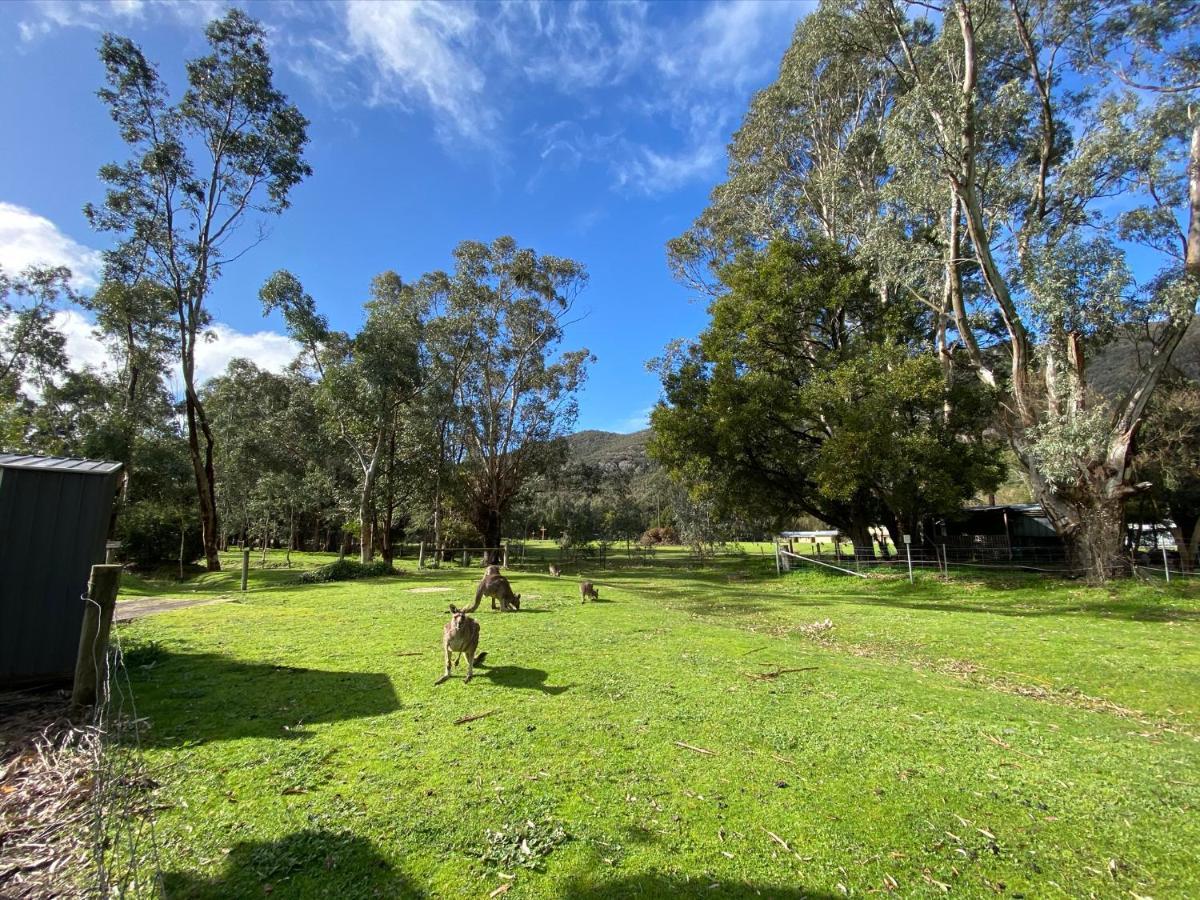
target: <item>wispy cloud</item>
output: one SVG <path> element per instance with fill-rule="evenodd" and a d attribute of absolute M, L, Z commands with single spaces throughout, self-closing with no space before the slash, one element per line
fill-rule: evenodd
<path fill-rule="evenodd" d="M 344 7 L 350 49 L 373 67 L 371 102 L 426 105 L 433 111 L 438 127 L 446 133 L 482 141 L 488 136 L 497 119 L 484 97 L 485 76 L 473 58 L 473 46 L 480 37 L 480 18 L 471 6 L 414 0 L 403 3 L 383 3 L 355 0 Z"/>
<path fill-rule="evenodd" d="M 660 154 L 648 146 L 640 145 L 633 148 L 629 157 L 616 163 L 615 168 L 618 185 L 647 194 L 657 194 L 674 190 L 686 184 L 710 175 L 716 171 L 725 158 L 725 147 L 723 138 L 714 135 L 706 142 L 691 146 L 675 154 Z"/>
<path fill-rule="evenodd" d="M 649 427 L 649 417 L 655 406 L 648 406 L 623 419 L 613 426 L 613 430 L 618 433 L 631 433 L 643 430 Z"/>
<path fill-rule="evenodd" d="M 22 206 L 0 201 L 0 265 L 8 272 L 15 272 L 32 265 L 45 266 L 67 266 L 72 270 L 74 286 L 81 290 L 90 290 L 98 285 L 102 270 L 102 259 L 100 253 L 77 242 L 65 234 L 50 220 Z"/>
<path fill-rule="evenodd" d="M 83 28 L 95 31 L 102 31 L 115 26 L 162 20 L 191 24 L 203 23 L 220 16 L 229 3 L 218 0 L 189 0 L 185 3 L 174 0 L 38 0 L 29 11 L 29 15 L 17 24 L 22 41 L 29 43 L 63 28 Z"/>

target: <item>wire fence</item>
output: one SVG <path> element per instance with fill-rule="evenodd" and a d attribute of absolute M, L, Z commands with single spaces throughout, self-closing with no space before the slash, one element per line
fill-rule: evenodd
<path fill-rule="evenodd" d="M 150 775 L 142 747 L 142 734 L 148 723 L 139 716 L 120 638 L 114 631 L 107 654 L 107 670 L 98 681 L 98 695 L 88 728 L 92 736 L 89 742 L 93 782 L 89 828 L 91 855 L 90 896 L 132 898 L 164 895 L 155 822 L 157 782 Z"/>
<path fill-rule="evenodd" d="M 849 575 L 858 575 L 934 571 L 946 578 L 954 571 L 989 571 L 1019 573 L 1037 573 L 1069 578 L 1085 576 L 1094 570 L 1074 563 L 1065 548 L 1033 547 L 1007 549 L 959 547 L 950 545 L 916 546 L 883 552 L 861 553 L 841 552 L 840 547 L 829 553 L 815 546 L 797 552 L 779 544 L 777 569 L 781 572 L 803 566 L 839 571 Z M 1166 553 L 1150 554 L 1142 552 L 1113 559 L 1110 570 L 1120 574 L 1167 580 L 1196 578 L 1200 573 L 1184 568 L 1178 555 Z"/>
<path fill-rule="evenodd" d="M 0 898 L 135 898 L 163 896 L 154 819 L 156 782 L 150 777 L 140 741 L 145 722 L 138 717 L 120 639 L 113 634 L 96 667 L 96 702 L 85 714 L 67 715 L 60 692 L 9 695 L 1 712 L 12 715 L 4 730 L 6 756 L 0 773 Z"/>

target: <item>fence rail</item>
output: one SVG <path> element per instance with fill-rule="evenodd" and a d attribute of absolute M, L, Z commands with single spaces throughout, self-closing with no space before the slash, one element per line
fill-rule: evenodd
<path fill-rule="evenodd" d="M 782 573 L 793 568 L 796 564 L 834 569 L 853 575 L 889 570 L 935 570 L 947 577 L 950 569 L 984 570 L 1037 573 L 1073 577 L 1086 574 L 1091 570 L 1074 564 L 1062 548 L 1013 548 L 1013 552 L 994 552 L 989 548 L 940 544 L 932 546 L 900 547 L 895 552 L 863 554 L 840 552 L 840 547 L 832 553 L 822 553 L 820 548 L 808 553 L 796 552 L 781 542 L 777 547 L 777 570 Z M 1153 554 L 1128 555 L 1113 561 L 1113 567 L 1126 573 L 1166 579 L 1200 577 L 1200 572 L 1184 570 L 1178 557 L 1162 552 L 1160 560 Z"/>

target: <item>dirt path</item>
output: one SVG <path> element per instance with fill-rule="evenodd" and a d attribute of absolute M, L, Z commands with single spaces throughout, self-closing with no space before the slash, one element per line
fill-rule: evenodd
<path fill-rule="evenodd" d="M 116 605 L 114 616 L 114 621 L 127 621 L 144 616 L 189 607 L 227 602 L 233 598 L 223 596 L 219 597 L 187 598 L 150 598 L 119 601 Z"/>

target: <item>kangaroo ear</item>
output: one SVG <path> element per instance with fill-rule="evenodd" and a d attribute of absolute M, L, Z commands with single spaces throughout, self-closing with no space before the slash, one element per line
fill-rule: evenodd
<path fill-rule="evenodd" d="M 449 608 L 452 613 L 454 613 L 458 611 L 454 604 L 449 604 Z"/>

